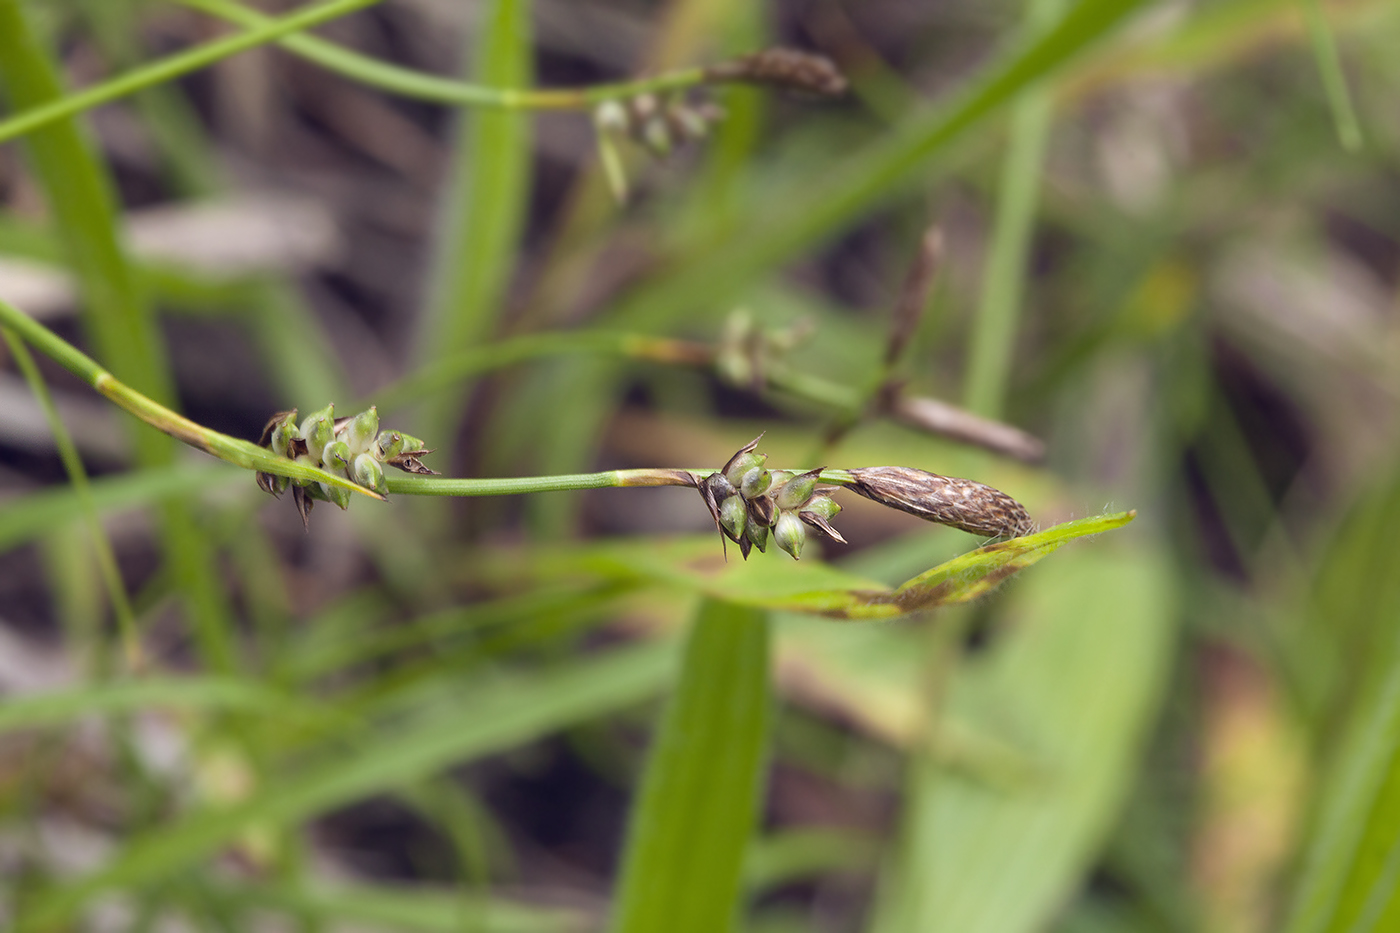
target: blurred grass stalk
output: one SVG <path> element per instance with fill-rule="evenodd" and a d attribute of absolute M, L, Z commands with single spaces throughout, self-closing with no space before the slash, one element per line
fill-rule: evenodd
<path fill-rule="evenodd" d="M 31 168 L 39 182 L 79 282 L 84 327 L 113 371 L 144 395 L 162 402 L 174 401 L 174 387 L 151 311 L 138 287 L 117 233 L 117 209 L 110 179 L 73 120 L 66 117 L 30 134 L 26 142 Z M 162 508 L 161 535 L 164 554 L 179 582 L 203 660 L 212 670 L 227 671 L 236 667 L 230 615 L 207 542 L 184 503 L 168 502 Z M 0 79 L 14 108 L 61 106 L 66 97 L 55 68 L 18 0 L 0 0 Z M 176 448 L 167 438 L 133 425 L 132 442 L 141 467 L 163 466 L 173 461 Z M 23 332 L 20 322 L 10 320 L 10 325 Z"/>
<path fill-rule="evenodd" d="M 1027 261 L 1034 232 L 1041 184 L 1041 173 L 1054 110 L 1053 89 L 1036 84 L 1023 91 L 1012 107 L 1008 148 L 1000 176 L 993 239 L 983 272 L 981 298 L 972 331 L 963 404 L 974 413 L 994 420 L 1002 417 L 1014 355 L 1018 325 L 1027 282 L 1031 276 Z M 1065 0 L 1030 0 L 1026 12 L 1026 31 L 1031 34 L 1042 33 L 1064 11 Z"/>
<path fill-rule="evenodd" d="M 528 210 L 532 168 L 531 115 L 516 111 L 461 110 L 449 190 L 441 205 L 427 308 L 421 322 L 419 360 L 428 365 L 469 349 L 493 335 L 500 318 Z M 487 0 L 480 12 L 469 53 L 475 77 L 484 85 L 501 88 L 521 88 L 529 85 L 533 71 L 529 0 Z M 452 452 L 466 404 L 465 389 L 430 400 L 425 407 L 420 433 Z"/>
<path fill-rule="evenodd" d="M 89 533 L 90 542 L 103 584 L 106 588 L 122 643 L 127 668 L 134 671 L 142 667 L 142 652 L 134 614 L 117 563 L 113 547 L 97 513 L 84 465 L 34 361 L 25 344 L 11 328 L 0 324 L 0 332 L 9 348 L 11 354 L 42 408 Z M 99 670 L 107 665 L 101 663 L 103 639 L 94 637 L 99 653 Z"/>
<path fill-rule="evenodd" d="M 52 93 L 28 97 L 12 89 L 12 102 L 23 106 L 23 112 L 0 122 L 0 143 L 64 121 L 85 111 L 203 68 L 220 60 L 272 41 L 289 33 L 310 28 L 378 3 L 383 0 L 329 0 L 323 4 L 307 8 L 269 23 L 157 61 L 116 78 L 80 91 L 63 93 L 55 78 L 52 83 Z M 47 58 L 41 51 L 28 26 L 19 25 L 21 0 L 5 0 L 1 22 L 14 31 L 1 46 L 13 53 L 21 46 L 29 46 L 28 54 L 47 64 Z"/>
<path fill-rule="evenodd" d="M 743 863 L 753 835 L 766 782 L 768 737 L 773 712 L 769 673 L 769 622 L 764 611 L 705 598 L 692 624 L 678 682 L 653 740 L 645 774 L 632 812 L 613 909 L 612 933 L 725 933 L 738 927 Z"/>
<path fill-rule="evenodd" d="M 1321 6 L 1321 0 L 1301 0 L 1315 59 L 1334 122 L 1340 144 L 1347 152 L 1359 152 L 1363 143 L 1362 133 L 1345 74 L 1343 70 L 1335 36 Z"/>

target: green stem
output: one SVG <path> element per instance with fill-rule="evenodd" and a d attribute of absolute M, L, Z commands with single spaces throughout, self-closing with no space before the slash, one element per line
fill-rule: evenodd
<path fill-rule="evenodd" d="M 0 300 L 0 324 L 12 329 L 27 341 L 93 387 L 98 392 L 151 426 L 183 442 L 236 466 L 291 478 L 317 481 L 345 488 L 376 499 L 383 499 L 380 495 L 341 476 L 283 457 L 249 442 L 208 429 L 167 408 L 123 383 L 91 358 L 5 301 Z"/>
<path fill-rule="evenodd" d="M 579 354 L 611 354 L 626 358 L 666 363 L 707 366 L 714 363 L 715 351 L 708 345 L 640 334 L 572 331 L 524 335 L 474 347 L 421 366 L 413 373 L 375 392 L 374 403 L 383 411 L 421 400 L 424 396 L 450 387 L 462 379 L 534 359 Z"/>
<path fill-rule="evenodd" d="M 44 126 L 208 66 L 243 51 L 275 40 L 293 32 L 304 30 L 375 4 L 381 0 L 331 0 L 279 19 L 261 18 L 262 25 L 165 58 L 84 90 L 67 95 L 50 103 L 29 109 L 0 123 L 0 142 L 10 140 Z"/>
<path fill-rule="evenodd" d="M 678 469 L 633 469 L 584 474 L 569 474 L 526 477 L 490 478 L 437 478 L 407 475 L 386 477 L 389 491 L 396 494 L 453 497 L 480 497 L 605 488 L 672 486 L 696 486 L 701 478 L 714 471 Z"/>
<path fill-rule="evenodd" d="M 17 333 L 9 326 L 0 326 L 0 330 L 18 367 L 34 393 L 49 425 L 54 441 L 89 530 L 98 567 L 111 602 L 129 668 L 135 670 L 142 666 L 142 656 L 135 618 L 116 560 L 113 547 L 98 517 L 83 463 L 70 434 L 67 430 L 31 354 Z"/>
<path fill-rule="evenodd" d="M 542 110 L 585 110 L 605 101 L 628 98 L 647 93 L 660 93 L 695 86 L 710 79 L 704 68 L 685 68 L 647 78 L 574 89 L 529 89 L 492 87 L 437 76 L 385 63 L 311 36 L 289 35 L 277 41 L 288 50 L 354 80 L 400 95 L 443 104 Z M 271 22 L 265 15 L 229 0 L 176 0 L 185 5 L 237 24 L 252 27 Z"/>
<path fill-rule="evenodd" d="M 1363 141 L 1359 122 L 1341 64 L 1335 36 L 1329 25 L 1318 0 L 1302 0 L 1308 30 L 1319 72 L 1341 145 L 1348 152 L 1359 152 Z"/>

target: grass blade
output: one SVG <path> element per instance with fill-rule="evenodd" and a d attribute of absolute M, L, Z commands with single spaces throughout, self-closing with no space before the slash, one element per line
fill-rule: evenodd
<path fill-rule="evenodd" d="M 305 9 L 265 25 L 168 57 L 92 87 L 45 102 L 34 100 L 20 102 L 28 108 L 0 123 L 0 143 L 59 123 L 78 114 L 210 65 L 253 47 L 266 44 L 290 33 L 307 29 L 382 1 L 380 0 L 330 0 L 323 4 Z M 5 6 L 13 7 L 18 0 L 7 0 Z M 0 18 L 10 15 L 0 11 Z"/>
<path fill-rule="evenodd" d="M 974 413 L 990 418 L 1002 417 L 1013 353 L 1039 194 L 1041 169 L 1053 114 L 1053 100 L 1047 88 L 1033 87 L 1024 92 L 1013 108 L 1009 146 L 1000 181 L 993 239 L 983 273 L 981 295 L 969 350 L 964 405 Z M 1031 0 L 1026 14 L 1029 28 L 1037 29 L 1060 13 L 1060 0 Z"/>
<path fill-rule="evenodd" d="M 531 162 L 530 115 L 516 111 L 484 110 L 462 114 L 461 135 L 457 143 L 454 174 L 442 217 L 443 236 L 439 240 L 423 346 L 423 357 L 432 362 L 469 349 L 493 332 L 516 256 L 528 199 Z M 493 0 L 482 8 L 474 53 L 477 78 L 484 84 L 507 88 L 527 86 L 533 73 L 529 0 Z M 451 438 L 465 402 L 459 393 L 436 400 L 430 408 L 422 433 L 428 437 Z"/>
<path fill-rule="evenodd" d="M 1011 576 L 1036 563 L 1070 541 L 1120 528 L 1134 519 L 1133 511 L 1071 521 L 1034 534 L 981 547 L 940 564 L 894 589 L 813 560 L 795 562 L 780 553 L 756 554 L 747 562 L 725 561 L 713 538 L 531 550 L 529 562 L 521 562 L 519 553 L 483 555 L 476 561 L 476 571 L 498 582 L 518 577 L 525 563 L 529 568 L 524 572 L 547 578 L 554 573 L 589 572 L 607 580 L 627 581 L 641 579 L 694 590 L 713 598 L 770 610 L 809 613 L 850 620 L 878 620 L 970 601 L 984 595 Z"/>
<path fill-rule="evenodd" d="M 1341 63 L 1335 37 L 1318 0 L 1301 0 L 1318 69 L 1333 117 L 1339 141 L 1346 152 L 1360 151 L 1363 141 L 1359 122 Z"/>
<path fill-rule="evenodd" d="M 581 911 L 533 905 L 523 902 L 419 886 L 398 888 L 385 885 L 234 884 L 224 883 L 203 889 L 200 893 L 240 909 L 279 910 L 298 918 L 329 923 L 336 921 L 420 933 L 459 933 L 464 930 L 481 933 L 580 933 L 593 928 L 590 917 Z"/>
<path fill-rule="evenodd" d="M 185 463 L 93 480 L 90 484 L 91 500 L 95 511 L 102 513 L 170 501 L 225 489 L 236 483 L 247 484 L 247 472 L 220 464 Z M 32 540 L 55 526 L 82 517 L 84 506 L 75 489 L 68 487 L 50 489 L 28 494 L 21 498 L 0 500 L 0 553 Z"/>
<path fill-rule="evenodd" d="M 957 759 L 941 724 L 930 738 L 933 754 L 916 769 L 895 896 L 884 905 L 876 930 L 975 933 L 1027 933 L 1044 928 L 1090 867 L 1133 779 L 1140 750 L 1162 693 L 1173 613 L 1170 580 L 1161 561 L 1143 552 L 1101 549 L 1082 550 L 1016 590 L 1008 608 L 1016 623 L 986 655 L 969 659 L 953 677 L 948 712 L 968 723 L 979 738 L 1002 748 L 995 757 Z"/>
<path fill-rule="evenodd" d="M 55 726 L 88 717 L 117 715 L 150 708 L 245 710 L 272 713 L 287 711 L 294 702 L 287 694 L 245 680 L 211 677 L 154 677 L 82 686 L 67 690 L 7 698 L 0 706 L 0 734 L 21 730 Z"/>
<path fill-rule="evenodd" d="M 744 859 L 753 832 L 764 781 L 771 701 L 768 678 L 768 623 L 762 611 L 705 599 L 693 625 L 677 690 L 667 709 L 654 743 L 631 822 L 612 928 L 617 933 L 650 933 L 661 929 L 677 933 L 721 933 L 735 928 Z"/>
<path fill-rule="evenodd" d="M 212 853 L 251 824 L 286 826 L 371 795 L 403 786 L 458 763 L 503 750 L 643 700 L 659 691 L 671 674 L 674 646 L 656 643 L 573 662 L 549 672 L 480 686 L 410 723 L 398 723 L 357 743 L 358 751 L 312 766 L 303 767 L 263 786 L 256 795 L 233 807 L 200 809 L 153 832 L 135 838 L 103 868 L 36 899 L 30 911 L 19 918 L 18 929 L 45 929 L 78 914 L 93 897 L 110 890 L 138 887 L 172 876 Z M 471 709 L 471 718 L 463 718 L 462 709 Z"/>
<path fill-rule="evenodd" d="M 99 520 L 92 498 L 87 473 L 72 438 L 67 430 L 27 347 L 10 328 L 0 326 L 0 330 L 16 362 L 35 395 L 45 415 L 76 500 L 85 520 L 102 580 L 108 593 L 129 666 L 136 669 L 141 663 L 141 653 L 135 618 L 116 560 L 111 542 Z"/>

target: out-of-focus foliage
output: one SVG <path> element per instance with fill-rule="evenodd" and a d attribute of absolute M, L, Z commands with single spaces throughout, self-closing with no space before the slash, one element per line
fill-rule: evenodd
<path fill-rule="evenodd" d="M 773 467 L 903 465 L 986 482 L 1024 502 L 1041 533 L 993 545 L 838 491 L 845 545 L 812 537 L 796 564 L 776 549 L 726 561 L 706 507 L 691 489 L 629 488 L 320 507 L 309 532 L 240 471 L 192 457 L 39 359 L 91 482 L 81 495 L 13 358 L 0 358 L 0 924 L 21 929 L 335 929 L 533 931 L 696 929 L 1293 933 L 1394 928 L 1400 844 L 1400 582 L 1394 551 L 1400 286 L 1400 7 L 1386 0 L 939 2 L 383 0 L 317 28 L 315 35 L 407 73 L 339 56 L 336 71 L 269 43 L 143 82 L 139 92 L 0 144 L 0 294 L 141 390 L 212 429 L 253 441 L 273 411 L 368 407 L 438 448 L 429 465 L 452 476 L 522 476 L 648 467 L 714 469 L 760 430 Z M 15 115 L 234 35 L 225 0 L 0 0 L 0 139 Z M 836 100 L 743 84 L 702 85 L 623 108 L 628 125 L 606 138 L 630 197 L 617 203 L 601 168 L 591 110 L 450 109 L 411 92 L 495 100 L 498 89 L 592 86 L 712 64 L 776 44 L 824 53 L 850 80 Z M 91 527 L 99 519 L 130 600 L 138 652 L 123 647 Z M 943 256 L 930 292 L 900 290 L 936 223 Z M 299 15 L 315 6 L 267 2 L 262 15 Z"/>

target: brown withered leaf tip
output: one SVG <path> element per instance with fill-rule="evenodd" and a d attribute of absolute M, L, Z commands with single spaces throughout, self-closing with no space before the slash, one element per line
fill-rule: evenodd
<path fill-rule="evenodd" d="M 944 476 L 912 468 L 890 466 L 848 470 L 857 482 L 848 488 L 869 499 L 931 521 L 990 537 L 1016 537 L 1033 532 L 1036 528 L 1024 507 L 1012 497 L 988 485 L 970 480 Z"/>
<path fill-rule="evenodd" d="M 773 47 L 739 58 L 715 64 L 707 69 L 707 77 L 712 81 L 736 81 L 768 85 L 828 97 L 843 95 L 848 87 L 847 79 L 831 60 L 824 56 L 786 47 Z"/>

